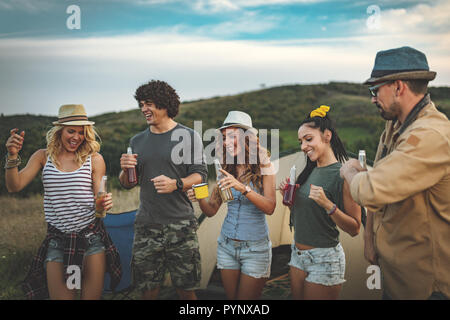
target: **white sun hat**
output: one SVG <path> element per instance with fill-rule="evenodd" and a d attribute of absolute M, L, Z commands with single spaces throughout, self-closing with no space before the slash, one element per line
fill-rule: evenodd
<path fill-rule="evenodd" d="M 258 132 L 257 128 L 253 128 L 251 116 L 246 113 L 241 111 L 230 111 L 224 121 L 223 124 L 218 130 L 221 130 L 225 128 L 232 127 L 237 127 L 249 130 L 255 134 L 255 136 Z"/>

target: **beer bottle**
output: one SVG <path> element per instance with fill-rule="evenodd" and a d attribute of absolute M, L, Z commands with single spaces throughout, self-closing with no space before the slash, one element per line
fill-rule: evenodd
<path fill-rule="evenodd" d="M 361 166 L 362 168 L 367 169 L 366 160 L 366 155 L 365 150 L 359 150 L 358 158 Z"/>
<path fill-rule="evenodd" d="M 103 176 L 101 180 L 99 191 L 97 194 L 96 201 L 96 217 L 100 218 L 104 218 L 106 215 L 106 211 L 103 206 L 103 200 L 107 193 L 107 189 L 106 184 L 107 180 L 107 176 Z"/>
<path fill-rule="evenodd" d="M 283 199 L 283 204 L 287 206 L 292 206 L 294 202 L 295 190 L 295 181 L 296 167 L 295 165 L 291 168 L 290 172 L 289 183 L 286 185 L 284 194 Z"/>
<path fill-rule="evenodd" d="M 128 183 L 133 185 L 137 183 L 137 180 L 136 169 L 134 166 L 133 168 L 129 168 L 127 169 L 128 179 Z M 127 149 L 127 154 L 132 154 L 132 149 L 133 148 L 129 147 Z"/>
<path fill-rule="evenodd" d="M 230 188 L 222 189 L 219 185 L 218 189 L 223 203 L 227 202 L 234 199 Z M 215 166 L 217 183 L 224 177 L 223 173 L 220 172 L 220 168 L 221 170 L 222 168 L 218 159 L 214 159 L 214 164 Z"/>

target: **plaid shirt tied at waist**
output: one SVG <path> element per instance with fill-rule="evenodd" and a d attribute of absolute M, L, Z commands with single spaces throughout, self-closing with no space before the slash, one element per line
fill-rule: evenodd
<path fill-rule="evenodd" d="M 64 244 L 64 270 L 66 271 L 68 266 L 77 265 L 81 270 L 85 251 L 89 244 L 88 239 L 90 236 L 99 234 L 105 247 L 106 271 L 111 275 L 111 289 L 113 290 L 119 284 L 122 274 L 122 272 L 119 254 L 104 226 L 103 222 L 100 218 L 96 218 L 94 222 L 79 232 L 64 233 L 48 223 L 47 235 L 32 262 L 31 267 L 22 285 L 23 290 L 28 299 L 47 299 L 49 296 L 47 284 L 46 272 L 44 265 L 50 240 L 55 239 L 62 240 Z M 65 273 L 65 281 L 67 281 L 69 274 Z"/>

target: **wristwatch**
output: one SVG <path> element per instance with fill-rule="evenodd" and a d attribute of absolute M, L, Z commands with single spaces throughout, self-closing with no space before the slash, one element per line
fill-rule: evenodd
<path fill-rule="evenodd" d="M 181 178 L 176 178 L 176 184 L 177 190 L 182 191 L 184 186 L 183 181 L 182 182 Z"/>
<path fill-rule="evenodd" d="M 252 190 L 249 186 L 245 186 L 245 192 L 242 193 L 242 195 L 246 196 L 248 193 L 252 191 Z"/>

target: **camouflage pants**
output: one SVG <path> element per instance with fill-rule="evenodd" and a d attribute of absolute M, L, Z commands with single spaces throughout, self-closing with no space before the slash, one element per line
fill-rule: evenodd
<path fill-rule="evenodd" d="M 133 252 L 134 284 L 143 291 L 152 290 L 161 286 L 164 280 L 167 270 L 169 271 L 173 285 L 177 288 L 185 290 L 192 290 L 199 287 L 201 270 L 199 246 L 196 231 L 198 226 L 196 220 L 186 220 L 166 225 L 156 224 L 136 225 Z"/>

